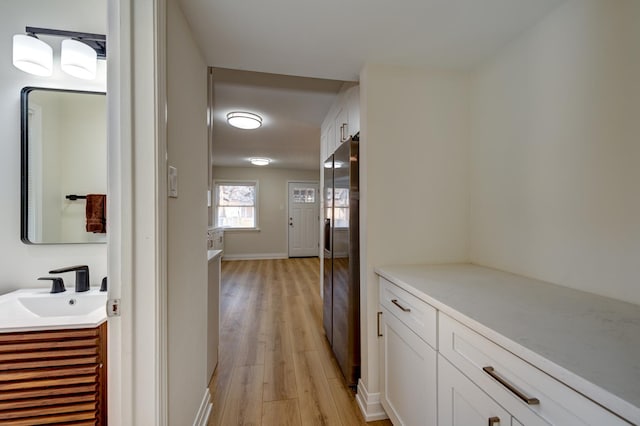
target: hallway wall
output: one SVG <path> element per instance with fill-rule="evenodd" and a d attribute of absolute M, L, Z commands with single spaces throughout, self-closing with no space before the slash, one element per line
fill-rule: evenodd
<path fill-rule="evenodd" d="M 259 231 L 227 230 L 224 235 L 225 240 L 224 259 L 285 258 L 288 254 L 287 189 L 287 181 L 319 181 L 319 170 L 296 170 L 272 168 L 268 167 L 241 167 L 237 168 L 227 167 L 213 167 L 213 180 L 255 180 L 259 182 L 258 206 L 259 214 Z"/>

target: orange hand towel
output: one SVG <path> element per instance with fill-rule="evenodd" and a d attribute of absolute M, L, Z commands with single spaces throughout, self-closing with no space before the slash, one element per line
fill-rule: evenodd
<path fill-rule="evenodd" d="M 86 197 L 86 231 L 94 233 L 106 233 L 106 195 L 102 194 L 88 194 Z"/>

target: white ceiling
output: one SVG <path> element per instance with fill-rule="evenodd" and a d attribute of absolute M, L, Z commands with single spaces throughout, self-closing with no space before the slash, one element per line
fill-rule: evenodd
<path fill-rule="evenodd" d="M 214 87 L 213 157 L 215 166 L 250 166 L 249 157 L 266 157 L 273 160 L 269 167 L 297 169 L 319 169 L 319 151 L 320 126 L 343 82 L 338 81 L 229 70 L 217 68 L 213 70 Z M 226 114 L 232 111 L 249 111 L 259 114 L 263 119 L 263 126 L 255 130 L 243 130 L 232 127 L 226 123 Z"/>
<path fill-rule="evenodd" d="M 566 0 L 273 0 L 181 0 L 185 14 L 208 64 L 216 67 L 288 75 L 350 81 L 356 81 L 364 63 L 379 63 L 447 69 L 468 69 L 478 64 Z M 280 166 L 307 168 L 307 156 L 316 155 L 313 161 L 318 165 L 317 148 L 306 147 L 308 127 L 319 126 L 331 102 L 326 92 L 295 91 L 235 83 L 217 85 L 215 110 L 217 115 L 234 104 L 265 113 L 265 125 L 257 132 L 265 142 L 261 144 L 246 134 L 221 129 L 221 123 L 214 132 L 223 140 L 213 142 L 219 147 L 214 156 L 219 164 L 238 165 L 242 157 L 263 155 L 281 159 Z M 298 156 L 306 160 L 301 163 L 294 162 L 292 149 L 300 150 Z"/>

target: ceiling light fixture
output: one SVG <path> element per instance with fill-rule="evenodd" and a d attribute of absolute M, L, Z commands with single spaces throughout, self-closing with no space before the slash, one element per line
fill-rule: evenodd
<path fill-rule="evenodd" d="M 52 76 L 53 53 L 51 46 L 36 37 L 40 35 L 53 36 L 68 38 L 62 42 L 61 51 L 61 67 L 63 71 L 75 77 L 86 79 L 92 79 L 96 77 L 97 59 L 106 59 L 106 36 L 101 34 L 85 33 L 34 27 L 25 27 L 27 35 L 17 34 L 13 36 L 13 63 L 18 69 L 31 74 L 42 76 Z"/>
<path fill-rule="evenodd" d="M 262 124 L 262 117 L 254 113 L 238 111 L 234 111 L 227 114 L 227 120 L 230 125 L 237 128 L 244 129 L 255 129 L 259 128 Z"/>
<path fill-rule="evenodd" d="M 270 164 L 271 160 L 266 158 L 251 158 L 250 160 L 251 164 L 258 166 L 265 166 L 269 164 Z"/>

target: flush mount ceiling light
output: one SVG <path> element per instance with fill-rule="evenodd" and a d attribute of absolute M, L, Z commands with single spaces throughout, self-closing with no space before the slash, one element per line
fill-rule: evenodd
<path fill-rule="evenodd" d="M 18 69 L 31 74 L 42 76 L 48 76 L 52 75 L 53 54 L 51 46 L 36 37 L 39 35 L 54 36 L 69 38 L 62 41 L 61 54 L 61 67 L 63 71 L 75 77 L 86 79 L 95 79 L 97 64 L 96 59 L 106 59 L 106 36 L 101 34 L 85 33 L 33 27 L 25 27 L 27 35 L 19 34 L 13 36 L 13 63 Z"/>
<path fill-rule="evenodd" d="M 13 65 L 17 68 L 30 74 L 41 76 L 48 76 L 52 75 L 53 63 L 53 52 L 51 47 L 46 43 L 38 39 L 35 36 L 29 35 L 18 34 L 13 36 Z"/>
<path fill-rule="evenodd" d="M 91 80 L 96 77 L 97 59 L 97 52 L 92 48 L 81 41 L 70 39 L 66 39 L 62 41 L 61 50 L 61 67 L 64 72 L 75 77 L 87 80 Z"/>
<path fill-rule="evenodd" d="M 258 166 L 265 166 L 269 164 L 270 164 L 271 160 L 266 158 L 251 158 L 250 160 L 251 164 Z"/>
<path fill-rule="evenodd" d="M 235 111 L 227 114 L 227 120 L 230 125 L 237 128 L 244 129 L 255 129 L 259 128 L 262 124 L 262 117 L 256 114 L 248 112 Z"/>

